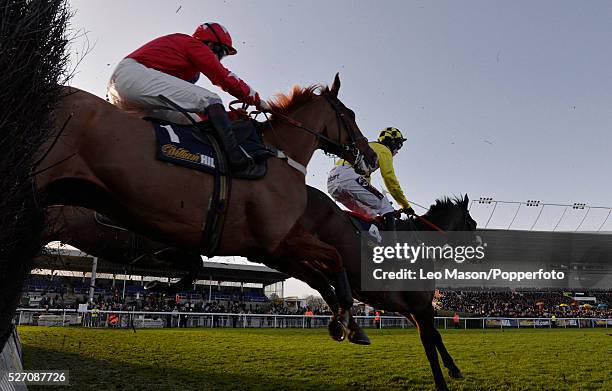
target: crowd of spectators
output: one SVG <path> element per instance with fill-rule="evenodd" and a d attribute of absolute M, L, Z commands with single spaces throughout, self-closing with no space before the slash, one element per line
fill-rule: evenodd
<path fill-rule="evenodd" d="M 599 291 L 586 293 L 585 296 L 596 297 L 597 303 L 584 302 L 575 300 L 572 293 L 558 290 L 524 290 L 520 291 L 472 290 L 442 290 L 437 300 L 438 309 L 454 312 L 459 312 L 467 315 L 487 317 L 550 317 L 554 315 L 558 317 L 590 317 L 605 318 L 612 317 L 612 312 L 607 304 L 612 302 L 612 291 Z"/>
<path fill-rule="evenodd" d="M 460 313 L 464 316 L 491 317 L 522 317 L 527 318 L 540 317 L 547 318 L 553 316 L 559 317 L 612 318 L 612 309 L 607 305 L 612 303 L 612 291 L 608 290 L 581 292 L 582 296 L 596 298 L 596 302 L 588 302 L 574 299 L 576 293 L 557 290 L 474 290 L 440 290 L 433 302 L 439 311 Z M 207 300 L 206 296 L 195 292 L 174 296 L 167 296 L 153 292 L 140 293 L 123 296 L 118 289 L 114 288 L 103 294 L 96 294 L 92 303 L 88 303 L 90 309 L 114 311 L 178 312 L 253 314 L 294 315 L 302 315 L 309 311 L 314 315 L 331 315 L 330 309 L 319 299 L 317 304 L 296 301 L 291 306 L 282 300 L 270 300 L 258 303 L 242 301 L 233 296 L 228 300 Z M 39 295 L 34 303 L 38 308 L 51 309 L 76 309 L 80 305 L 88 302 L 86 294 L 75 294 L 61 288 L 54 293 L 46 292 L 33 294 Z M 355 315 L 374 315 L 374 310 L 366 312 L 366 307 L 357 307 Z M 26 292 L 22 305 L 26 307 L 32 305 Z"/>
<path fill-rule="evenodd" d="M 157 312 L 184 312 L 217 313 L 254 314 L 290 315 L 302 315 L 309 309 L 316 315 L 330 315 L 331 313 L 328 307 L 324 305 L 319 307 L 293 306 L 288 306 L 281 300 L 270 301 L 265 303 L 247 303 L 236 300 L 222 301 L 216 301 L 182 299 L 176 296 L 167 296 L 153 292 L 136 296 L 132 295 L 123 298 L 117 289 L 110 295 L 95 294 L 93 301 L 89 304 L 86 295 L 70 295 L 64 301 L 64 295 L 42 293 L 36 307 L 43 309 L 77 309 L 80 304 L 88 304 L 88 309 L 97 309 L 103 311 L 134 311 Z M 28 307 L 28 294 L 24 295 L 23 306 Z"/>

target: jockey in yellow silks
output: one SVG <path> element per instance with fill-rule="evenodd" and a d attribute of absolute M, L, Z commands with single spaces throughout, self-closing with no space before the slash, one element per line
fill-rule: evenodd
<path fill-rule="evenodd" d="M 382 215 L 387 230 L 395 230 L 395 211 L 392 205 L 385 195 L 371 185 L 370 174 L 363 176 L 359 175 L 348 162 L 342 159 L 338 161 L 329 174 L 327 185 L 329 194 L 336 200 L 351 210 L 371 218 Z M 378 156 L 378 168 L 380 168 L 382 178 L 388 191 L 406 214 L 415 214 L 404 194 L 395 173 L 393 162 L 393 158 L 401 148 L 406 140 L 398 128 L 388 127 L 381 131 L 378 140 L 368 143 Z"/>

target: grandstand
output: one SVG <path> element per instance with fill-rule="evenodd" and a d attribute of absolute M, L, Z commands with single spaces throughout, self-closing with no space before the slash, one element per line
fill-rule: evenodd
<path fill-rule="evenodd" d="M 117 264 L 105 259 L 96 258 L 75 249 L 48 247 L 46 252 L 35 259 L 33 269 L 23 288 L 22 307 L 75 308 L 80 304 L 89 302 L 131 305 L 137 308 L 154 305 L 163 307 L 167 305 L 168 300 L 201 309 L 208 303 L 213 303 L 220 308 L 229 308 L 239 302 L 244 311 L 256 311 L 270 300 L 268 296 L 274 295 L 283 297 L 283 283 L 288 276 L 264 266 L 233 264 L 217 262 L 203 262 L 203 267 L 191 290 L 167 298 L 155 293 L 145 290 L 146 283 L 155 280 L 170 284 L 185 275 L 184 271 L 167 268 L 147 269 Z"/>

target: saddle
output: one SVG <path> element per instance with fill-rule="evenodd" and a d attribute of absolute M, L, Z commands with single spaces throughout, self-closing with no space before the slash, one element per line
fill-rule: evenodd
<path fill-rule="evenodd" d="M 212 144 L 212 139 L 216 139 L 216 135 L 211 123 L 207 121 L 199 122 L 195 125 L 182 125 L 148 117 L 144 119 L 151 122 L 155 130 L 157 143 L 156 158 L 173 164 L 213 174 L 219 169 L 219 153 L 225 153 L 221 150 L 216 151 Z M 232 178 L 241 179 L 258 179 L 264 177 L 267 171 L 267 158 L 276 156 L 275 152 L 269 149 L 263 144 L 260 136 L 257 132 L 255 127 L 250 121 L 241 120 L 232 122 L 232 127 L 239 145 L 248 154 L 252 157 L 255 164 L 249 166 L 241 170 L 232 170 L 231 174 Z"/>

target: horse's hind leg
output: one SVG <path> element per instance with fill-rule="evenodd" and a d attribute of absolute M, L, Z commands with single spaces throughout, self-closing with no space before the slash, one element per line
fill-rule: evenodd
<path fill-rule="evenodd" d="M 438 330 L 434 329 L 435 344 L 438 351 L 445 367 L 448 369 L 450 377 L 456 379 L 462 379 L 463 376 L 460 370 L 456 365 L 454 361 L 447 350 L 442 340 L 442 338 Z"/>
<path fill-rule="evenodd" d="M 433 320 L 433 309 L 427 309 L 417 313 L 411 314 L 412 317 L 415 322 L 419 332 L 420 338 L 422 343 L 433 374 L 435 384 L 438 391 L 449 390 L 444 377 L 439 362 L 436 347 L 435 327 Z M 411 315 L 406 313 L 406 316 Z"/>

